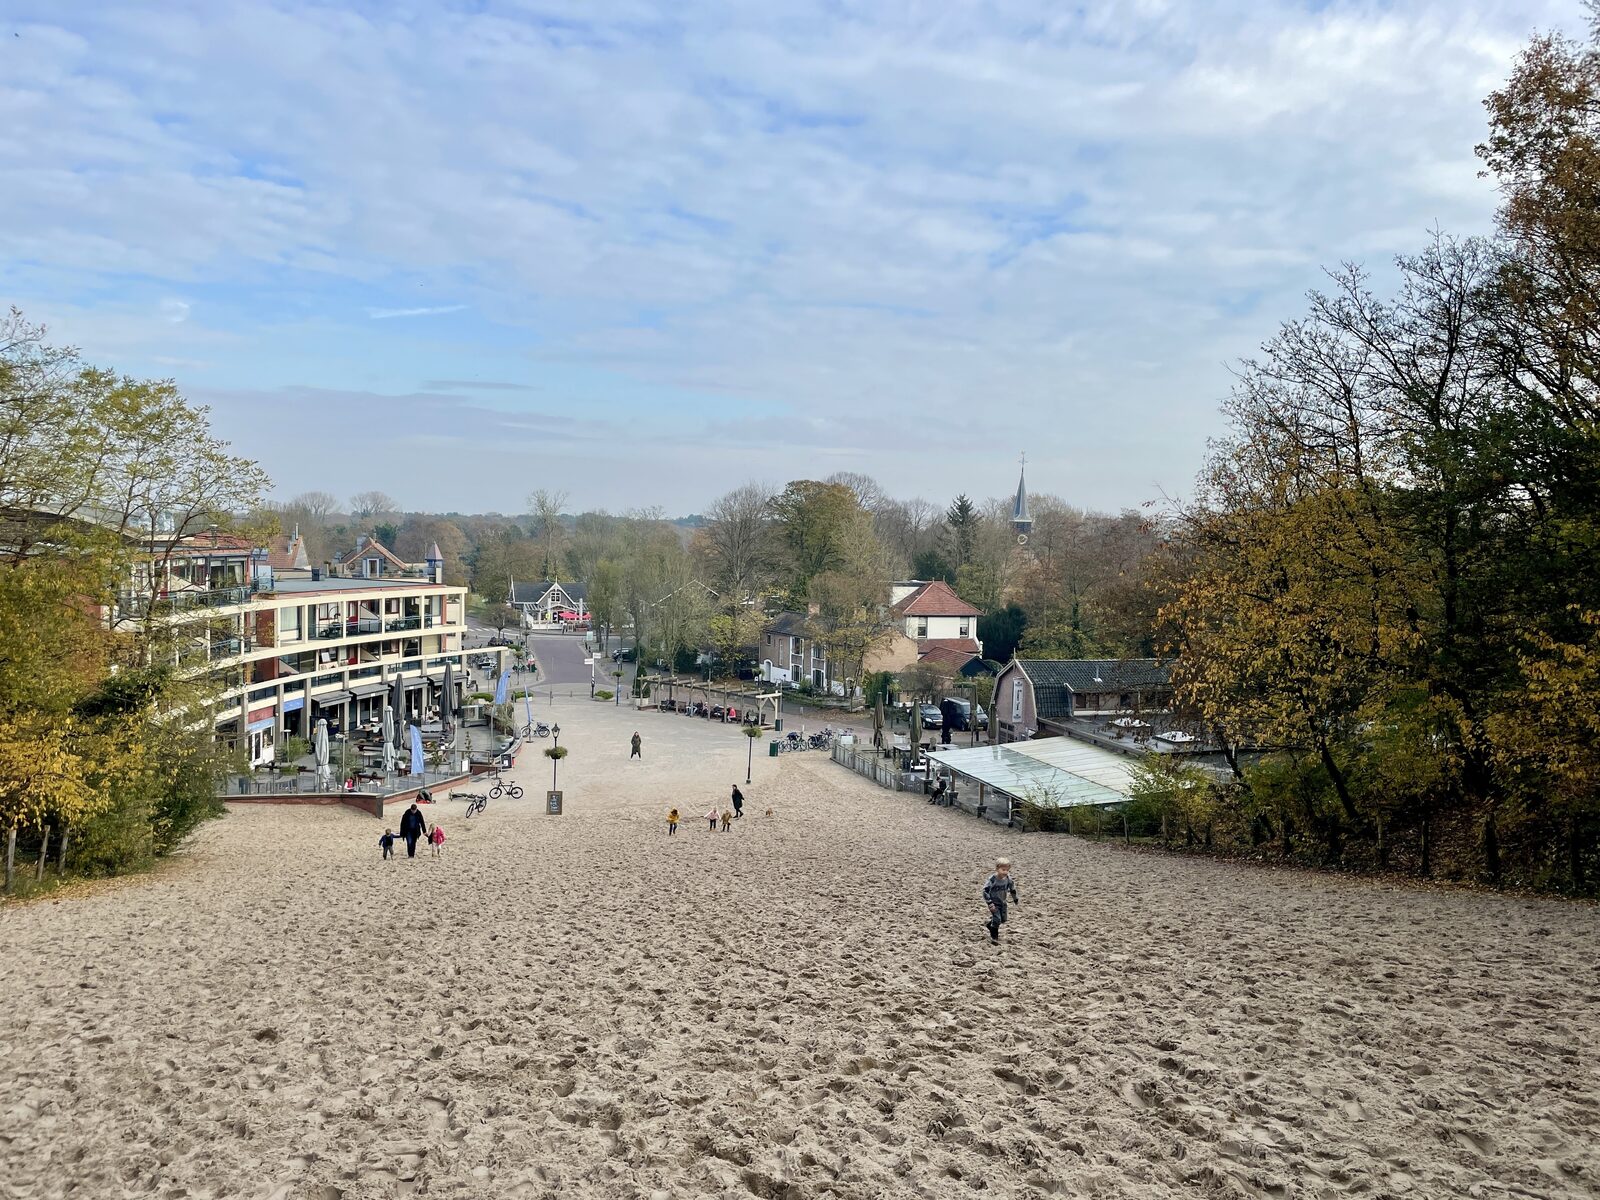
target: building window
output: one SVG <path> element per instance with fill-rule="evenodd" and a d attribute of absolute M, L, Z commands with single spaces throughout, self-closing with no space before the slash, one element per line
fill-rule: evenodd
<path fill-rule="evenodd" d="M 773 644 L 773 639 L 772 635 L 768 634 L 765 639 L 765 645 L 770 648 Z"/>
<path fill-rule="evenodd" d="M 970 618 L 962 618 L 959 627 L 959 636 L 964 638 L 970 636 L 971 631 Z"/>
<path fill-rule="evenodd" d="M 301 635 L 301 609 L 297 606 L 278 610 L 278 634 L 280 640 L 298 640 Z"/>
<path fill-rule="evenodd" d="M 919 639 L 927 638 L 928 634 L 928 619 L 925 617 L 918 617 L 916 624 L 916 632 L 915 636 Z"/>

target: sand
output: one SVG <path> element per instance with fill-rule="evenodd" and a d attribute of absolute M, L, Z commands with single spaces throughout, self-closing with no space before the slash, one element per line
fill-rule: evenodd
<path fill-rule="evenodd" d="M 707 834 L 702 813 L 744 775 L 744 740 L 737 729 L 571 701 L 540 713 L 563 724 L 565 815 L 542 813 L 548 761 L 530 754 L 515 772 L 530 794 L 464 822 L 460 803 L 437 806 L 448 836 L 443 860 L 379 861 L 379 822 L 349 811 L 243 807 L 204 829 L 184 858 L 155 875 L 82 895 L 0 910 L 0 1197 L 880 1197 L 884 1196 L 1593 1197 L 1600 1189 L 1600 924 L 1595 907 L 1412 888 L 1143 853 L 1061 836 L 1022 835 L 872 787 L 815 754 L 758 760 L 747 815 L 730 833 Z M 988 945 L 977 890 L 996 852 L 1014 858 L 1022 897 L 1000 949 Z M 676 801 L 686 822 L 670 841 L 662 817 Z M 645 735 L 643 762 L 626 758 L 632 729 Z"/>

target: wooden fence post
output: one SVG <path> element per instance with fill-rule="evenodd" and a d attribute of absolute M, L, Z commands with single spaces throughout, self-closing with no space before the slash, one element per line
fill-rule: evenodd
<path fill-rule="evenodd" d="M 43 832 L 43 839 L 39 858 L 36 867 L 36 881 L 42 881 L 44 874 L 44 869 L 48 859 L 48 855 L 50 836 L 50 826 L 46 825 Z"/>
<path fill-rule="evenodd" d="M 58 848 L 58 876 L 64 874 L 64 868 L 69 836 L 69 832 L 67 828 L 63 827 Z"/>
<path fill-rule="evenodd" d="M 4 873 L 4 890 L 8 893 L 12 890 L 14 874 L 14 863 L 16 836 L 16 827 L 12 826 L 8 834 Z"/>

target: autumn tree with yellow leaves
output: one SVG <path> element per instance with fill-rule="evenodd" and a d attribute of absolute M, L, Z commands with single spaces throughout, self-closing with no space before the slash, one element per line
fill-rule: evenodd
<path fill-rule="evenodd" d="M 73 867 L 103 873 L 126 869 L 170 849 L 203 817 L 215 812 L 220 755 L 195 711 L 207 697 L 153 664 L 165 661 L 158 625 L 134 622 L 125 633 L 111 630 L 103 616 L 140 563 L 170 552 L 182 538 L 257 507 L 266 479 L 256 464 L 236 457 L 211 435 L 204 410 L 189 405 L 170 382 L 135 380 L 85 366 L 72 351 L 49 346 L 43 332 L 14 311 L 0 322 L 0 824 L 8 870 L 18 837 L 43 851 L 52 830 L 59 848 L 70 834 Z"/>

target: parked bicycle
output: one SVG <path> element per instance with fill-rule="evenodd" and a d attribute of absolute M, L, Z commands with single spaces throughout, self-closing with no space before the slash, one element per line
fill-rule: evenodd
<path fill-rule="evenodd" d="M 550 736 L 551 729 L 548 724 L 541 722 L 522 726 L 520 733 L 525 740 L 531 737 L 542 738 Z"/>
<path fill-rule="evenodd" d="M 489 790 L 488 795 L 490 799 L 499 799 L 503 794 L 512 799 L 521 799 L 524 794 L 523 788 L 513 781 L 501 781 L 497 778 Z"/>
<path fill-rule="evenodd" d="M 483 793 L 463 792 L 452 791 L 449 795 L 450 800 L 461 799 L 467 800 L 468 804 L 465 815 L 469 818 L 485 811 L 489 797 Z"/>

